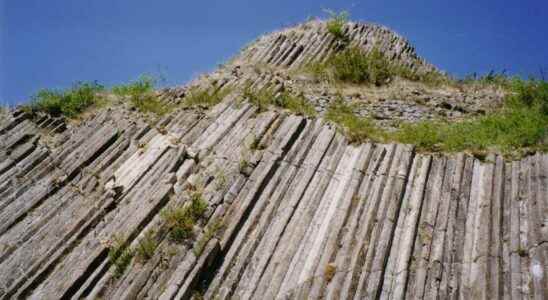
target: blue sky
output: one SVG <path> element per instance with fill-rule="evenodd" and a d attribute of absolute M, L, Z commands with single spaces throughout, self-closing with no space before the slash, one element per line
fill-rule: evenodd
<path fill-rule="evenodd" d="M 349 10 L 352 19 L 378 23 L 388 26 L 409 39 L 415 46 L 419 54 L 442 69 L 459 76 L 471 73 L 507 69 L 511 74 L 538 75 L 540 67 L 548 70 L 548 0 L 503 1 L 485 0 L 435 1 L 374 0 L 365 1 L 305 0 L 249 1 L 113 0 L 0 0 L 0 103 L 21 103 L 41 88 L 65 88 L 79 80 L 96 80 L 108 86 L 127 82 L 144 73 L 160 74 L 166 78 L 166 85 L 180 85 L 200 73 L 212 70 L 260 34 L 303 21 L 312 16 L 325 16 L 322 9 Z"/>

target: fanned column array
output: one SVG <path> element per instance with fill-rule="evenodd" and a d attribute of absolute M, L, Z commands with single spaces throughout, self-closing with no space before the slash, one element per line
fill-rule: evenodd
<path fill-rule="evenodd" d="M 276 111 L 259 112 L 258 108 L 229 98 L 208 111 L 179 110 L 153 125 L 126 118 L 124 110 L 105 110 L 66 130 L 59 120 L 17 112 L 0 120 L 0 298 L 62 299 L 188 299 L 199 294 L 208 299 L 447 299 L 546 299 L 548 295 L 548 154 L 538 153 L 513 162 L 493 154 L 481 161 L 465 154 L 439 155 L 417 153 L 411 145 L 391 144 L 350 144 L 342 134 L 321 120 L 305 118 Z M 198 190 L 207 207 L 193 226 L 193 235 L 182 242 L 173 240 L 163 211 L 188 205 Z M 115 241 L 127 249 L 136 249 L 151 239 L 156 246 L 146 259 L 132 256 L 122 270 L 109 254 Z M 289 57 L 300 51 L 290 50 Z"/>

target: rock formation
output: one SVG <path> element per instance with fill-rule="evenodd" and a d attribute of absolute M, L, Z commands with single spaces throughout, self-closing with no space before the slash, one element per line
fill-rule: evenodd
<path fill-rule="evenodd" d="M 187 299 L 202 294 L 205 299 L 403 299 L 426 298 L 497 299 L 548 298 L 548 154 L 537 153 L 513 162 L 493 154 L 481 161 L 466 154 L 418 154 L 412 145 L 367 143 L 360 145 L 351 144 L 335 128 L 319 119 L 305 118 L 277 110 L 262 112 L 231 94 L 210 110 L 178 109 L 152 124 L 122 105 L 93 112 L 76 123 L 46 115 L 32 116 L 18 109 L 0 120 L 0 298 L 62 299 Z M 167 103 L 181 103 L 190 87 L 202 85 L 218 88 L 250 84 L 254 87 L 270 84 L 289 87 L 294 83 L 283 71 L 253 73 L 252 66 L 258 64 L 293 68 L 312 60 L 321 60 L 338 47 L 320 22 L 313 22 L 259 38 L 225 67 L 186 86 L 160 90 L 157 95 Z M 414 68 L 434 68 L 416 55 L 412 47 L 401 37 L 380 26 L 349 23 L 346 29 L 353 42 L 368 45 L 380 40 L 384 53 Z M 194 236 L 183 242 L 172 241 L 162 211 L 188 203 L 197 190 L 208 206 L 193 228 Z M 120 275 L 108 252 L 115 240 L 128 249 L 137 249 L 146 239 L 153 239 L 158 245 L 148 259 L 133 257 Z"/>

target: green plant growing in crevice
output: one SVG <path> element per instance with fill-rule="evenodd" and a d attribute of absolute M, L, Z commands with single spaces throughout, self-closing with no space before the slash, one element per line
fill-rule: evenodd
<path fill-rule="evenodd" d="M 261 143 L 261 139 L 259 136 L 253 135 L 252 138 L 251 142 L 249 145 L 249 149 L 254 151 L 259 150 L 263 150 L 266 148 L 264 144 Z"/>
<path fill-rule="evenodd" d="M 228 180 L 225 173 L 223 169 L 219 168 L 216 172 L 215 179 L 216 177 L 216 187 L 218 190 L 222 190 L 225 189 L 228 183 Z"/>
<path fill-rule="evenodd" d="M 122 239 L 118 237 L 115 237 L 112 244 L 109 248 L 108 256 L 111 263 L 114 267 L 114 272 L 113 274 L 114 278 L 120 278 L 124 273 L 126 269 L 129 265 L 135 253 L 128 247 L 127 247 Z"/>
<path fill-rule="evenodd" d="M 156 79 L 151 76 L 143 75 L 137 80 L 131 83 L 124 85 L 120 85 L 112 87 L 112 92 L 118 96 L 127 97 L 135 108 L 141 112 L 146 113 L 150 112 L 158 115 L 162 115 L 172 110 L 172 106 L 159 100 L 154 94 L 154 88 L 156 84 Z"/>
<path fill-rule="evenodd" d="M 250 164 L 248 160 L 245 158 L 241 158 L 239 161 L 239 172 L 243 174 L 244 174 L 249 170 L 247 170 Z"/>
<path fill-rule="evenodd" d="M 197 242 L 193 250 L 193 251 L 196 257 L 200 256 L 208 242 L 214 237 L 216 236 L 218 232 L 222 229 L 224 225 L 222 221 L 217 219 L 218 220 L 213 221 L 210 226 L 207 226 L 202 236 Z"/>
<path fill-rule="evenodd" d="M 259 112 L 263 112 L 267 110 L 269 106 L 274 104 L 275 99 L 276 95 L 274 91 L 267 87 L 258 90 L 254 90 L 250 87 L 252 86 L 248 86 L 244 89 L 242 97 L 246 100 L 253 105 L 257 107 Z"/>
<path fill-rule="evenodd" d="M 343 132 L 347 137 L 351 143 L 362 143 L 369 139 L 376 141 L 384 139 L 384 132 L 376 126 L 372 120 L 368 118 L 359 116 L 354 113 L 354 108 L 343 100 L 341 96 L 340 96 L 330 104 L 325 115 L 325 119 L 338 125 Z"/>
<path fill-rule="evenodd" d="M 338 13 L 335 11 L 326 9 L 328 10 L 323 10 L 330 16 L 326 24 L 327 29 L 329 33 L 333 35 L 335 39 L 342 41 L 347 41 L 347 38 L 344 33 L 344 26 L 348 21 L 349 17 L 349 13 L 346 11 L 342 11 Z"/>
<path fill-rule="evenodd" d="M 247 99 L 251 104 L 257 107 L 259 112 L 264 112 L 271 106 L 282 108 L 290 111 L 295 114 L 311 117 L 316 115 L 316 111 L 313 105 L 302 95 L 294 95 L 288 91 L 275 92 L 269 88 L 265 88 L 258 90 L 254 90 L 249 87 L 245 87 L 243 94 L 243 98 Z"/>
<path fill-rule="evenodd" d="M 70 118 L 76 117 L 90 107 L 98 103 L 100 97 L 96 94 L 104 90 L 103 86 L 94 81 L 95 82 L 79 82 L 73 85 L 70 89 L 62 90 L 42 89 L 31 98 L 31 103 L 23 108 L 25 110 L 31 112 L 42 112 L 50 114 L 54 116 L 64 116 Z"/>
<path fill-rule="evenodd" d="M 184 205 L 172 208 L 162 211 L 162 216 L 169 230 L 169 235 L 172 240 L 176 242 L 182 242 L 193 237 L 194 233 L 193 232 L 194 225 L 199 218 L 204 214 L 208 207 L 206 202 L 204 201 L 200 192 L 192 192 L 190 196 L 190 202 L 188 205 Z"/>
<path fill-rule="evenodd" d="M 316 111 L 314 107 L 303 95 L 299 95 L 295 96 L 287 91 L 282 91 L 275 99 L 275 105 L 282 108 L 286 109 L 296 114 L 305 116 L 312 117 L 316 115 Z"/>
<path fill-rule="evenodd" d="M 201 89 L 195 88 L 190 91 L 183 101 L 183 107 L 200 107 L 208 109 L 216 105 L 221 102 L 224 98 L 232 92 L 232 88 L 227 87 L 215 90 Z"/>
<path fill-rule="evenodd" d="M 154 237 L 154 232 L 150 231 L 149 231 L 145 233 L 143 238 L 139 241 L 137 246 L 135 250 L 137 258 L 142 261 L 145 262 L 151 258 L 152 258 L 158 245 L 158 243 Z"/>

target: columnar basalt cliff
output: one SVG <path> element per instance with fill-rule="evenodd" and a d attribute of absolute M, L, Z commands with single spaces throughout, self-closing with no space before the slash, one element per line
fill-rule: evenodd
<path fill-rule="evenodd" d="M 418 153 L 412 145 L 367 143 L 351 144 L 339 131 L 319 118 L 307 118 L 276 109 L 264 111 L 242 100 L 238 93 L 229 93 L 223 101 L 210 109 L 179 108 L 152 123 L 123 103 L 89 113 L 77 122 L 15 110 L 0 120 L 0 298 L 60 299 L 188 299 L 192 297 L 210 299 L 409 299 L 422 298 L 499 299 L 548 299 L 548 154 L 537 153 L 512 162 L 492 153 L 481 161 L 464 153 L 446 154 Z M 157 94 L 164 103 L 179 104 L 195 86 L 221 89 L 248 86 L 255 89 L 267 85 L 290 89 L 300 84 L 288 70 L 325 57 L 338 46 L 321 22 L 315 21 L 265 36 L 245 49 L 226 66 L 183 87 L 164 89 Z M 364 46 L 376 44 L 393 59 L 413 68 L 431 70 L 435 68 L 419 58 L 406 40 L 380 26 L 350 23 L 344 29 L 352 42 Z M 166 215 L 170 209 L 192 205 L 197 193 L 207 206 L 184 241 L 172 239 Z M 440 109 L 464 115 L 478 113 L 474 109 L 454 109 L 476 100 L 448 94 L 423 108 L 434 114 L 440 102 L 448 103 Z M 111 254 L 114 246 L 134 251 L 124 264 Z M 271 67 L 253 71 L 261 63 Z M 428 113 L 417 113 L 417 119 L 426 118 Z M 152 242 L 151 251 L 139 251 Z"/>

